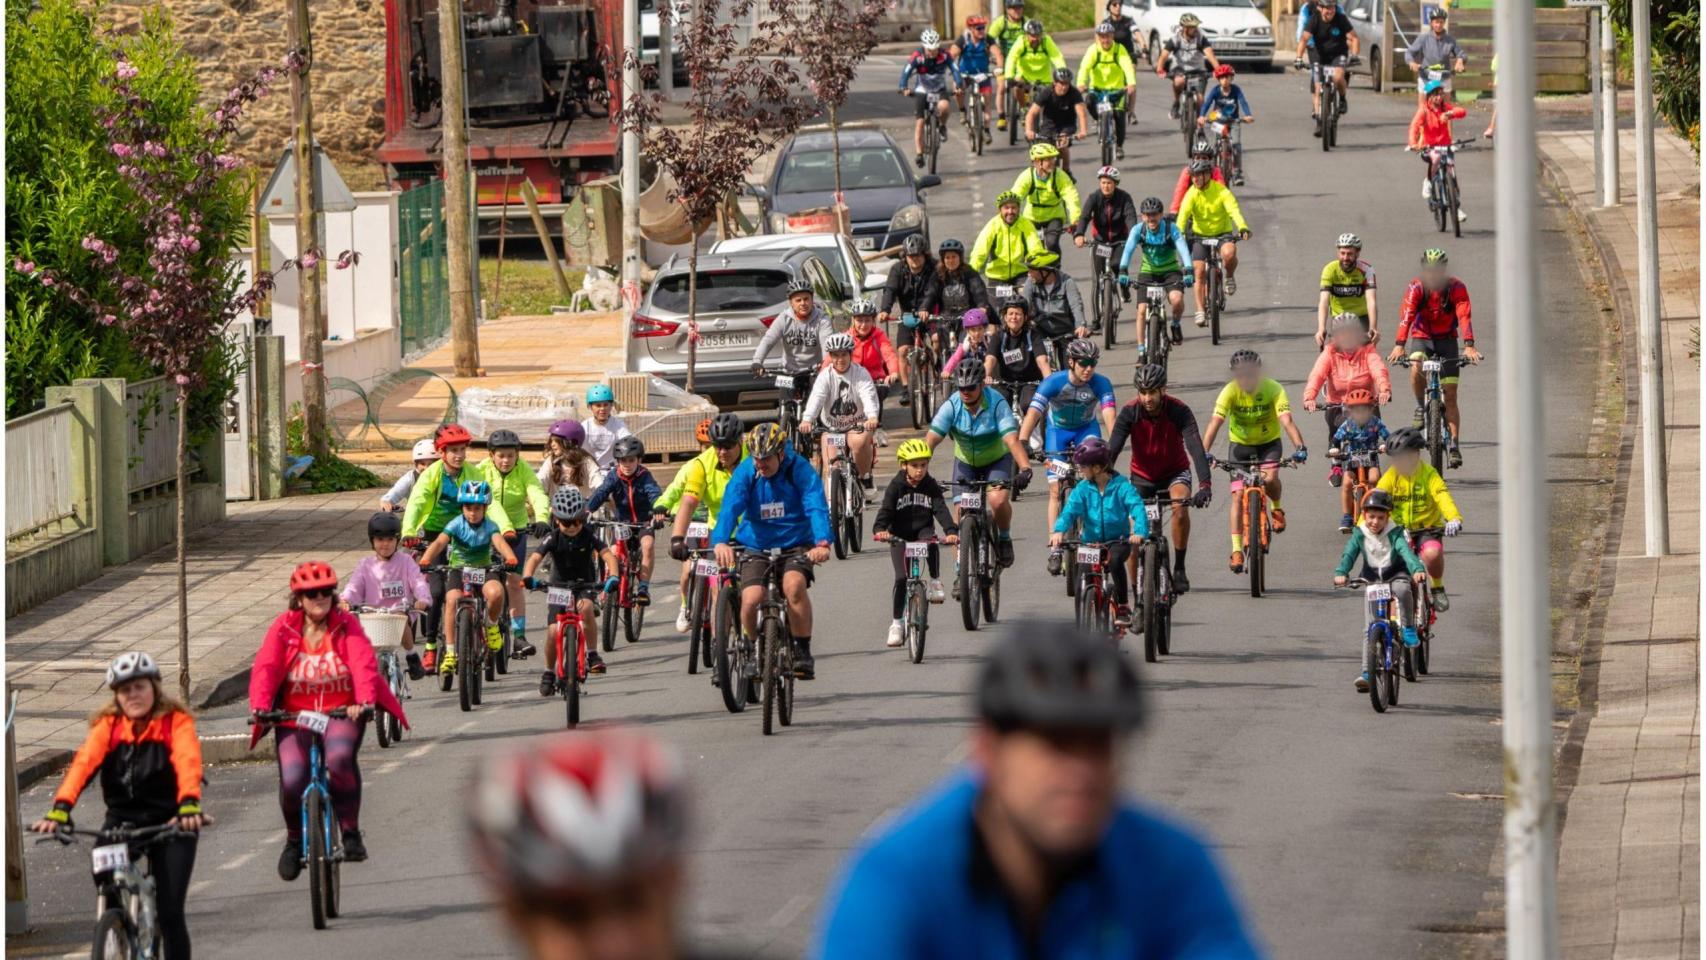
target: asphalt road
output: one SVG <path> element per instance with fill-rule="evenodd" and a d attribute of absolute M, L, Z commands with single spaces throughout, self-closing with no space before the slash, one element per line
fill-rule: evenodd
<path fill-rule="evenodd" d="M 1379 717 L 1352 687 L 1362 622 L 1360 598 L 1327 587 L 1340 547 L 1337 494 L 1324 483 L 1325 432 L 1318 415 L 1300 415 L 1315 460 L 1285 478 L 1290 529 L 1276 542 L 1271 596 L 1256 601 L 1226 568 L 1226 482 L 1217 476 L 1214 507 L 1196 515 L 1190 565 L 1195 588 L 1178 609 L 1173 656 L 1141 670 L 1153 692 L 1154 722 L 1130 748 L 1129 787 L 1197 824 L 1212 838 L 1261 939 L 1276 957 L 1468 956 L 1494 949 L 1476 914 L 1494 897 L 1500 814 L 1494 367 L 1465 374 L 1466 466 L 1447 478 L 1467 517 L 1466 533 L 1448 546 L 1453 608 L 1440 622 L 1433 674 L 1404 690 L 1403 705 Z M 690 931 L 697 942 L 749 956 L 798 957 L 809 938 L 829 873 L 858 837 L 964 758 L 969 718 L 968 687 L 987 635 L 964 633 L 951 606 L 935 608 L 928 660 L 916 667 L 882 644 L 890 575 L 886 555 L 873 552 L 822 569 L 814 593 L 820 680 L 800 686 L 795 726 L 762 738 L 757 711 L 729 716 L 704 676 L 685 676 L 685 644 L 658 615 L 641 643 L 619 650 L 583 705 L 591 723 L 635 723 L 681 749 L 699 794 Z M 189 911 L 202 956 L 509 957 L 459 833 L 458 813 L 476 758 L 516 737 L 560 727 L 560 700 L 540 701 L 530 672 L 491 687 L 486 705 L 465 716 L 447 695 L 419 691 L 408 707 L 417 729 L 400 748 L 364 750 L 364 823 L 373 860 L 345 871 L 345 915 L 325 934 L 310 930 L 305 881 L 283 885 L 272 867 L 282 835 L 270 764 L 213 769 L 206 805 L 221 821 L 205 836 Z M 1297 402 L 1310 361 L 1318 274 L 1341 231 L 1359 232 L 1381 279 L 1382 328 L 1396 328 L 1398 295 L 1422 248 L 1442 242 L 1475 297 L 1480 346 L 1496 354 L 1489 150 L 1465 151 L 1459 165 L 1472 217 L 1460 241 L 1434 233 L 1419 195 L 1420 162 L 1399 150 L 1413 102 L 1355 90 L 1338 151 L 1324 156 L 1310 134 L 1302 77 L 1292 73 L 1241 77 L 1259 121 L 1247 130 L 1249 184 L 1237 192 L 1253 229 L 1218 349 L 1193 327 L 1173 357 L 1174 389 L 1205 421 L 1232 349 L 1258 349 Z M 1541 251 L 1559 409 L 1577 409 L 1590 388 L 1589 317 L 1557 210 L 1543 207 Z M 1023 164 L 1021 149 L 1001 146 L 983 158 L 969 157 L 956 123 L 943 165 L 945 184 L 929 194 L 933 237 L 972 239 Z M 10 955 L 58 956 L 87 934 L 85 853 L 30 846 L 30 913 L 43 933 L 8 944 Z M 1146 78 L 1123 183 L 1136 196 L 1168 193 L 1182 162 L 1180 139 L 1165 120 L 1160 81 Z M 1043 576 L 1043 500 L 1032 495 L 1018 507 L 1018 565 L 1010 573 L 1002 613 L 1071 617 L 1062 583 Z M 892 92 L 901 58 L 880 57 L 865 71 L 849 113 L 879 119 L 909 151 L 911 106 Z M 1127 341 L 1104 364 L 1126 400 L 1133 356 Z M 1552 449 L 1579 449 L 1585 418 L 1561 418 Z M 46 809 L 46 784 L 25 796 L 25 811 Z M 1088 256 L 1070 252 L 1068 270 L 1088 273 Z M 1388 418 L 1406 420 L 1409 408 L 1395 402 Z M 1087 187 L 1093 159 L 1075 164 Z"/>

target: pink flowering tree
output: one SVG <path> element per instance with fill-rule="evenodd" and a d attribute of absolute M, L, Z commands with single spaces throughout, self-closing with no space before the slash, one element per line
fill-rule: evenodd
<path fill-rule="evenodd" d="M 111 75 L 105 82 L 113 97 L 96 115 L 108 141 L 122 185 L 128 235 L 141 235 L 142 242 L 122 247 L 93 232 L 80 240 L 89 262 L 80 283 L 71 282 L 66 273 L 18 258 L 11 266 L 62 297 L 68 308 L 86 311 L 100 326 L 120 329 L 138 355 L 164 375 L 173 386 L 177 409 L 177 542 L 180 691 L 187 698 L 190 684 L 187 612 L 187 559 L 185 530 L 187 486 L 187 436 L 190 398 L 204 383 L 208 360 L 232 320 L 255 307 L 274 287 L 274 273 L 261 273 L 247 289 L 241 289 L 231 255 L 247 234 L 247 187 L 230 147 L 244 111 L 286 73 L 304 69 L 306 58 L 300 50 L 287 55 L 281 67 L 269 67 L 232 89 L 214 109 L 191 125 L 164 126 L 158 118 L 168 110 L 134 88 L 138 69 L 115 47 Z M 312 271 L 322 252 L 310 249 L 274 269 Z M 336 258 L 340 270 L 355 262 L 357 255 L 349 251 Z"/>

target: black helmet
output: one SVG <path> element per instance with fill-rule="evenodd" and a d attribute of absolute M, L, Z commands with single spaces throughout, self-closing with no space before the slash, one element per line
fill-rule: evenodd
<path fill-rule="evenodd" d="M 956 388 L 960 389 L 983 385 L 985 378 L 985 369 L 982 363 L 974 358 L 967 357 L 959 362 L 953 370 L 953 378 Z"/>
<path fill-rule="evenodd" d="M 1144 199 L 1141 203 L 1139 209 L 1140 214 L 1161 214 L 1164 210 L 1164 203 L 1157 197 L 1150 196 Z"/>
<path fill-rule="evenodd" d="M 1213 163 L 1207 159 L 1197 158 L 1191 163 L 1189 171 L 1192 176 L 1207 174 L 1211 174 L 1213 167 Z"/>
<path fill-rule="evenodd" d="M 503 448 L 518 448 L 521 444 L 520 438 L 514 431 L 507 429 L 500 429 L 493 432 L 489 437 L 487 443 L 487 449 L 492 450 Z"/>
<path fill-rule="evenodd" d="M 1391 493 L 1382 489 L 1376 489 L 1367 496 L 1362 506 L 1364 511 L 1371 509 L 1381 510 L 1390 513 L 1394 507 L 1394 502 Z"/>
<path fill-rule="evenodd" d="M 1131 730 L 1140 724 L 1145 714 L 1137 675 L 1129 660 L 1111 644 L 1063 624 L 1033 620 L 1013 621 L 985 658 L 977 684 L 977 706 L 982 719 L 1002 730 L 1071 728 L 1097 730 Z"/>
<path fill-rule="evenodd" d="M 370 517 L 367 526 L 367 534 L 370 540 L 381 538 L 395 538 L 401 535 L 402 522 L 397 514 L 389 512 L 377 512 Z"/>
<path fill-rule="evenodd" d="M 1235 369 L 1243 365 L 1250 364 L 1259 365 L 1263 362 L 1259 354 L 1252 350 L 1246 349 L 1240 349 L 1232 354 L 1229 363 L 1230 368 Z"/>
<path fill-rule="evenodd" d="M 1163 366 L 1151 363 L 1137 367 L 1134 372 L 1134 386 L 1141 391 L 1151 391 L 1163 389 L 1167 384 L 1167 369 Z"/>
<path fill-rule="evenodd" d="M 1403 427 L 1391 433 L 1386 444 L 1389 451 L 1408 450 L 1422 450 L 1426 445 L 1426 440 L 1421 432 L 1411 427 Z"/>
<path fill-rule="evenodd" d="M 923 255 L 927 253 L 927 242 L 923 234 L 911 234 L 904 239 L 902 247 L 903 255 L 908 256 Z"/>
<path fill-rule="evenodd" d="M 1074 74 L 1070 69 L 1064 68 L 1057 68 L 1053 74 L 1053 80 L 1057 83 L 1072 84 L 1074 80 Z"/>
<path fill-rule="evenodd" d="M 938 252 L 938 256 L 944 255 L 950 252 L 957 253 L 964 257 L 964 246 L 962 242 L 955 238 L 949 238 L 942 241 L 939 245 Z"/>
<path fill-rule="evenodd" d="M 1033 19 L 1028 19 L 1023 26 L 1023 33 L 1029 36 L 1039 37 L 1043 35 L 1043 26 L 1039 20 Z"/>
<path fill-rule="evenodd" d="M 797 277 L 790 280 L 787 285 L 787 293 L 790 298 L 795 295 L 800 293 L 813 294 L 814 292 L 811 284 L 808 279 L 801 277 Z"/>
<path fill-rule="evenodd" d="M 1094 365 L 1098 362 L 1100 351 L 1094 342 L 1085 338 L 1076 338 L 1069 342 L 1066 351 L 1067 359 L 1088 365 Z"/>
<path fill-rule="evenodd" d="M 643 457 L 645 453 L 644 443 L 636 436 L 623 436 L 615 442 L 612 453 L 615 458 L 620 459 L 630 457 Z"/>
<path fill-rule="evenodd" d="M 741 443 L 744 430 L 744 423 L 739 415 L 732 413 L 721 413 L 712 419 L 709 431 L 710 442 L 714 445 L 722 447 L 737 446 Z"/>
<path fill-rule="evenodd" d="M 1003 315 L 1010 309 L 1016 308 L 1019 309 L 1029 318 L 1030 308 L 1029 302 L 1021 297 L 1014 296 L 1003 300 L 1000 306 L 1000 310 Z"/>

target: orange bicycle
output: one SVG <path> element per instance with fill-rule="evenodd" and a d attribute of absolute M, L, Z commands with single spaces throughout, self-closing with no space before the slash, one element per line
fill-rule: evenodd
<path fill-rule="evenodd" d="M 1334 447 L 1328 451 L 1329 458 L 1343 468 L 1342 501 L 1343 517 L 1339 528 L 1341 534 L 1349 534 L 1354 526 L 1360 523 L 1363 503 L 1379 479 L 1378 455 L 1380 451 L 1373 449 L 1349 451 Z"/>
<path fill-rule="evenodd" d="M 1254 461 L 1226 461 L 1212 460 L 1212 465 L 1227 472 L 1231 478 L 1231 506 L 1238 533 L 1244 545 L 1244 571 L 1249 577 L 1251 597 L 1260 598 L 1265 590 L 1266 555 L 1270 548 L 1272 532 L 1272 517 L 1263 469 L 1265 464 Z M 1283 459 L 1273 466 L 1294 468 L 1298 462 L 1293 459 Z"/>

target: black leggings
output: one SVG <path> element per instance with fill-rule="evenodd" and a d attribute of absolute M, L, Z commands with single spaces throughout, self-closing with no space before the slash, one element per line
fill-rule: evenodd
<path fill-rule="evenodd" d="M 1105 544 L 1109 553 L 1108 564 L 1112 569 L 1114 584 L 1115 600 L 1117 604 L 1123 605 L 1127 603 L 1129 590 L 1127 565 L 1130 555 L 1132 546 L 1129 540 L 1123 539 Z"/>
<path fill-rule="evenodd" d="M 898 620 L 903 616 L 906 602 L 906 585 L 910 570 L 910 565 L 904 554 L 904 542 L 894 539 L 890 544 L 890 555 L 895 577 L 892 596 L 892 618 Z M 939 549 L 937 544 L 930 544 L 927 565 L 930 578 L 939 578 Z"/>
<path fill-rule="evenodd" d="M 156 908 L 162 943 L 164 960 L 191 960 L 191 944 L 185 912 L 185 906 L 196 854 L 197 840 L 196 836 L 186 836 L 151 844 L 142 849 L 148 859 L 149 872 L 156 886 Z M 121 825 L 109 819 L 104 827 L 109 829 Z"/>
<path fill-rule="evenodd" d="M 446 578 L 446 570 L 438 569 L 425 572 L 431 598 L 431 608 L 422 619 L 421 633 L 425 643 L 437 646 L 440 642 L 443 635 L 441 620 L 443 612 Z M 423 536 L 423 543 L 431 543 L 439 534 L 434 531 L 427 531 Z"/>

